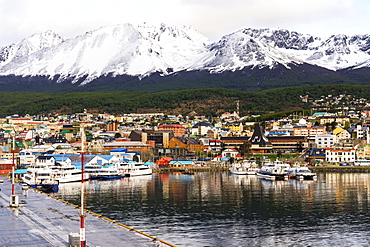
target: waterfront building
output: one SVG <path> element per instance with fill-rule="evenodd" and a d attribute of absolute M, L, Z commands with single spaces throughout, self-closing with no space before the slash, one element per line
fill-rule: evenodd
<path fill-rule="evenodd" d="M 257 123 L 256 125 L 255 123 L 254 131 L 251 138 L 250 137 L 249 141 L 251 144 L 250 151 L 253 152 L 263 153 L 272 151 L 273 147 L 272 143 L 270 142 L 264 134 L 261 127 L 259 123 Z"/>
<path fill-rule="evenodd" d="M 333 163 L 350 162 L 354 162 L 356 159 L 356 152 L 355 148 L 344 148 L 335 147 L 331 148 L 326 148 L 325 151 L 325 156 L 326 162 Z"/>
<path fill-rule="evenodd" d="M 285 152 L 301 152 L 305 149 L 308 148 L 308 138 L 305 136 L 270 136 L 272 137 L 268 137 L 268 140 L 272 145 L 274 152 L 280 151 Z"/>
<path fill-rule="evenodd" d="M 226 148 L 230 148 L 239 149 L 240 146 L 247 142 L 249 142 L 250 137 L 246 136 L 229 136 L 227 137 L 221 137 L 220 139 L 222 143 L 222 147 Z M 217 144 L 216 142 L 215 144 Z"/>

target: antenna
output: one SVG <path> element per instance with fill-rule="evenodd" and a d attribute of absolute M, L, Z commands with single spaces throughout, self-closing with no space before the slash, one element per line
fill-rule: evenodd
<path fill-rule="evenodd" d="M 240 111 L 239 105 L 240 101 L 238 99 L 237 102 L 237 113 L 239 118 L 240 114 L 239 109 Z"/>

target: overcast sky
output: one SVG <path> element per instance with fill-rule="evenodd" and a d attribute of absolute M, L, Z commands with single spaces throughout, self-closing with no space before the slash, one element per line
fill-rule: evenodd
<path fill-rule="evenodd" d="M 51 30 L 65 37 L 73 37 L 98 28 L 109 25 L 115 25 L 125 23 L 162 22 L 166 24 L 191 25 L 214 42 L 224 35 L 234 32 L 243 28 L 282 28 L 307 34 L 322 36 L 328 36 L 332 34 L 370 34 L 370 0 L 364 0 L 154 0 L 65 0 L 61 1 L 51 0 L 0 0 L 0 46 L 11 44 L 38 32 Z"/>

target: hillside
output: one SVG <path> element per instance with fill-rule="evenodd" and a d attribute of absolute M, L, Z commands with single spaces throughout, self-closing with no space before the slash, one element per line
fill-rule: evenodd
<path fill-rule="evenodd" d="M 241 115 L 274 113 L 288 111 L 310 109 L 310 104 L 301 102 L 299 95 L 308 95 L 313 98 L 318 98 L 322 95 L 333 94 L 331 95 L 348 94 L 355 95 L 366 99 L 370 93 L 370 86 L 350 85 L 326 85 L 321 86 L 288 87 L 281 89 L 273 89 L 255 92 L 247 92 L 217 88 L 213 88 L 170 91 L 154 93 L 134 92 L 118 92 L 114 93 L 90 92 L 52 93 L 8 92 L 0 92 L 0 115 L 2 117 L 13 114 L 18 114 L 22 115 L 29 114 L 33 115 L 38 114 L 58 113 L 59 114 L 70 114 L 81 112 L 86 108 L 89 112 L 118 114 L 135 113 L 162 112 L 166 114 L 181 114 L 186 115 L 194 112 L 201 115 L 216 116 L 227 111 L 236 111 L 236 103 L 239 99 L 240 105 L 240 111 Z"/>

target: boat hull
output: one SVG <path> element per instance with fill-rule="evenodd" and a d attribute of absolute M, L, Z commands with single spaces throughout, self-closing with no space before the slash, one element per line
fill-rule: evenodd
<path fill-rule="evenodd" d="M 288 179 L 288 175 L 285 173 L 266 173 L 258 172 L 255 174 L 259 177 L 271 180 L 286 180 Z"/>

